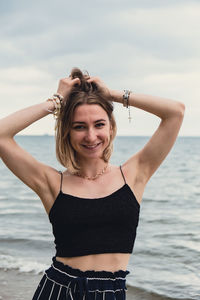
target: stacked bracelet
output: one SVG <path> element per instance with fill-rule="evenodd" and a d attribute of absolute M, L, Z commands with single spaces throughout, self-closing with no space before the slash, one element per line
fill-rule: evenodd
<path fill-rule="evenodd" d="M 131 122 L 130 107 L 129 102 L 129 98 L 131 91 L 129 90 L 124 90 L 123 99 L 123 106 L 129 109 L 129 119 L 128 117 L 129 121 L 130 122 Z"/>
<path fill-rule="evenodd" d="M 46 110 L 49 112 L 53 114 L 55 119 L 57 119 L 60 113 L 60 111 L 62 103 L 64 97 L 61 95 L 57 93 L 55 94 L 50 98 L 49 98 L 45 101 L 52 101 L 54 104 L 55 109 L 53 111 L 48 109 Z"/>

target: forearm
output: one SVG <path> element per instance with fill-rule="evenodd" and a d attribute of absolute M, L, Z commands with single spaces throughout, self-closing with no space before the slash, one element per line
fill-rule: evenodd
<path fill-rule="evenodd" d="M 148 95 L 131 93 L 129 97 L 129 105 L 143 110 L 153 114 L 159 117 L 164 120 L 165 119 L 170 118 L 174 116 L 182 116 L 184 113 L 184 104 L 178 101 L 170 100 L 170 99 L 153 96 Z M 122 91 L 111 90 L 110 92 L 114 102 L 123 103 L 123 96 L 124 92 Z"/>
<path fill-rule="evenodd" d="M 50 113 L 46 110 L 53 110 L 54 108 L 54 104 L 50 101 L 46 101 L 41 103 L 40 103 L 23 109 L 11 114 L 4 118 L 0 120 L 0 138 L 8 137 L 12 137 L 36 121 L 44 117 Z"/>
<path fill-rule="evenodd" d="M 45 102 L 31 106 L 16 112 L 0 120 L 0 138 L 11 137 L 12 137 L 36 121 L 44 117 L 49 114 L 48 110 L 54 111 L 56 107 L 52 101 L 45 101 Z M 57 93 L 63 96 L 63 98 L 67 98 L 70 93 L 72 89 L 76 84 L 80 84 L 80 79 L 78 78 L 72 79 L 68 77 L 61 79 L 58 86 Z"/>

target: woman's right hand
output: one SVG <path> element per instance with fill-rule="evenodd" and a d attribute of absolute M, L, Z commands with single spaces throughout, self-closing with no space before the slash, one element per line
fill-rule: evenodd
<path fill-rule="evenodd" d="M 58 90 L 57 88 L 57 93 L 63 96 L 65 100 L 66 98 L 67 100 L 68 95 L 70 94 L 72 89 L 76 84 L 80 85 L 80 83 L 81 83 L 79 78 L 71 79 L 71 77 L 65 77 L 67 78 L 63 78 L 59 81 Z"/>

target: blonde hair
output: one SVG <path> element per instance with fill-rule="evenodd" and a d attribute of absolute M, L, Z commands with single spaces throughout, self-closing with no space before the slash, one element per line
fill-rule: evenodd
<path fill-rule="evenodd" d="M 112 129 L 110 139 L 108 146 L 104 150 L 102 158 L 106 162 L 108 162 L 112 153 L 113 149 L 113 141 L 116 135 L 117 129 L 115 119 L 113 115 L 113 104 L 111 100 L 106 98 L 105 97 L 94 83 L 88 83 L 87 80 L 89 77 L 88 73 L 83 74 L 79 68 L 74 68 L 71 72 L 71 76 L 73 79 L 78 77 L 82 83 L 74 87 L 61 109 L 60 114 L 57 120 L 55 136 L 56 140 L 56 156 L 59 162 L 71 172 L 77 171 L 81 169 L 77 160 L 76 153 L 71 144 L 70 139 L 70 130 L 72 126 L 72 123 L 74 112 L 77 106 L 85 104 L 91 105 L 96 104 L 102 107 L 106 112 L 108 116 L 110 123 Z"/>

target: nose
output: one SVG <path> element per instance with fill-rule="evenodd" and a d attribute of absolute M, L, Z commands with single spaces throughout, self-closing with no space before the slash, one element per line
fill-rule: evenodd
<path fill-rule="evenodd" d="M 85 139 L 88 143 L 91 143 L 96 140 L 96 133 L 94 129 L 93 128 L 89 128 L 86 134 Z"/>

